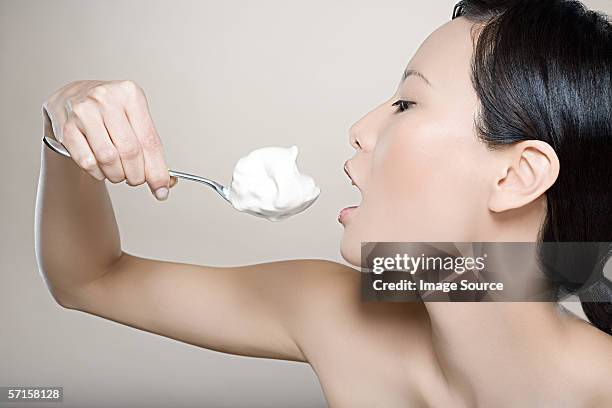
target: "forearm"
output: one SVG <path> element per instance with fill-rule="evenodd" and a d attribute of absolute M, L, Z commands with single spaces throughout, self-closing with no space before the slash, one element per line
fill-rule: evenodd
<path fill-rule="evenodd" d="M 39 268 L 53 294 L 60 303 L 70 302 L 71 293 L 79 287 L 96 279 L 106 272 L 107 268 L 120 257 L 121 251 L 119 234 L 110 199 L 104 182 L 98 181 L 79 168 L 76 163 L 53 152 L 41 143 L 41 166 L 37 197 L 35 226 L 36 236 L 36 252 Z M 45 136 L 53 136 L 50 124 L 45 118 Z"/>

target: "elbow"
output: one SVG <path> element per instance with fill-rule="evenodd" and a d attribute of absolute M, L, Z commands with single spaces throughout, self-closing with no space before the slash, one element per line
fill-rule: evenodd
<path fill-rule="evenodd" d="M 67 309 L 72 310 L 77 309 L 76 303 L 69 300 L 69 298 L 63 295 L 58 295 L 58 293 L 56 292 L 50 291 L 50 293 L 52 297 L 56 304 L 65 309 Z"/>
<path fill-rule="evenodd" d="M 47 284 L 48 289 L 51 296 L 55 303 L 61 307 L 65 309 L 74 310 L 78 310 L 78 303 L 76 300 L 78 297 L 75 290 L 70 290 L 54 288 Z"/>
<path fill-rule="evenodd" d="M 75 288 L 71 290 L 55 290 L 50 292 L 53 298 L 58 305 L 65 309 L 74 310 L 79 310 L 80 304 L 78 301 L 79 297 Z"/>
<path fill-rule="evenodd" d="M 75 289 L 68 289 L 60 286 L 56 284 L 53 280 L 49 279 L 49 275 L 45 273 L 42 267 L 39 271 L 45 285 L 54 302 L 63 308 L 68 309 L 78 309 L 78 304 L 76 300 L 78 297 Z"/>
<path fill-rule="evenodd" d="M 80 289 L 71 278 L 73 275 L 71 269 L 55 258 L 47 256 L 45 257 L 37 250 L 37 263 L 39 275 L 52 298 L 54 302 L 63 308 L 68 309 L 77 309 Z"/>

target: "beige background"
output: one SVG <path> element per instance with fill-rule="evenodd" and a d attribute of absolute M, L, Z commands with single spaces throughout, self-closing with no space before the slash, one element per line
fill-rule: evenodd
<path fill-rule="evenodd" d="M 407 62 L 427 33 L 450 18 L 454 1 L 238 1 L 0 1 L 0 121 L 3 130 L 0 169 L 3 175 L 0 250 L 0 385 L 64 385 L 66 407 L 313 407 L 326 405 L 316 378 L 307 364 L 231 356 L 200 349 L 80 313 L 63 310 L 53 302 L 37 272 L 33 246 L 33 215 L 38 172 L 41 129 L 41 102 L 61 85 L 76 79 L 133 79 L 144 87 L 171 167 L 228 182 L 234 162 L 251 149 L 266 145 L 299 145 L 299 166 L 319 181 L 323 193 L 313 208 L 301 216 L 277 224 L 235 212 L 206 188 L 184 182 L 174 189 L 168 202 L 156 203 L 145 188 L 110 186 L 125 248 L 139 255 L 204 264 L 234 265 L 290 258 L 325 258 L 341 261 L 338 250 L 342 227 L 335 221 L 338 210 L 359 200 L 342 171 L 342 162 L 352 154 L 346 130 L 353 122 L 392 93 Z M 591 0 L 588 5 L 612 13 L 610 0 Z"/>

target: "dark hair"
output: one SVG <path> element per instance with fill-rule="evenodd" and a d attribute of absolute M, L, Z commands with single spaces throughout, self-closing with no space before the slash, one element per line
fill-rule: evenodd
<path fill-rule="evenodd" d="M 537 139 L 547 143 L 555 150 L 560 162 L 560 171 L 557 181 L 546 191 L 547 215 L 540 231 L 539 242 L 601 242 L 595 251 L 582 251 L 581 256 L 589 254 L 592 268 L 587 271 L 567 268 L 565 272 L 553 271 L 547 274 L 561 292 L 579 295 L 584 312 L 594 326 L 612 335 L 612 285 L 604 275 L 603 269 L 612 252 L 612 109 L 612 26 L 607 15 L 586 9 L 578 0 L 462 0 L 454 7 L 453 18 L 463 16 L 480 28 L 472 61 L 472 82 L 481 103 L 475 124 L 480 137 L 493 149 L 520 141 Z M 597 272 L 593 280 L 592 269 Z"/>

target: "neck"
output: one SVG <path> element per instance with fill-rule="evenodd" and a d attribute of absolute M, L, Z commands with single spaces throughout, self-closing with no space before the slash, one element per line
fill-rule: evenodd
<path fill-rule="evenodd" d="M 461 303 L 439 302 L 427 302 L 426 307 L 430 317 L 434 348 L 441 366 L 450 386 L 460 394 L 475 401 L 495 402 L 499 395 L 507 395 L 509 388 L 517 387 L 518 392 L 529 392 L 531 386 L 536 387 L 539 381 L 534 377 L 548 369 L 554 361 L 555 350 L 560 350 L 563 330 L 563 319 L 554 303 L 540 302 L 536 303 L 512 302 Z"/>
<path fill-rule="evenodd" d="M 565 322 L 556 302 L 425 302 L 431 323 L 433 346 L 441 368 L 451 389 L 471 402 L 470 406 L 500 406 L 508 403 L 498 399 L 512 391 L 517 395 L 535 394 L 544 386 L 542 380 L 557 363 L 556 358 L 563 349 Z M 477 235 L 490 242 L 535 242 L 546 213 L 546 202 L 544 196 L 531 204 L 513 211 L 490 215 L 490 223 Z M 536 275 L 532 263 L 527 262 L 528 253 L 513 257 L 521 261 L 503 260 L 499 265 L 508 265 L 510 269 L 502 271 L 510 281 L 520 288 L 542 289 L 532 280 Z"/>

